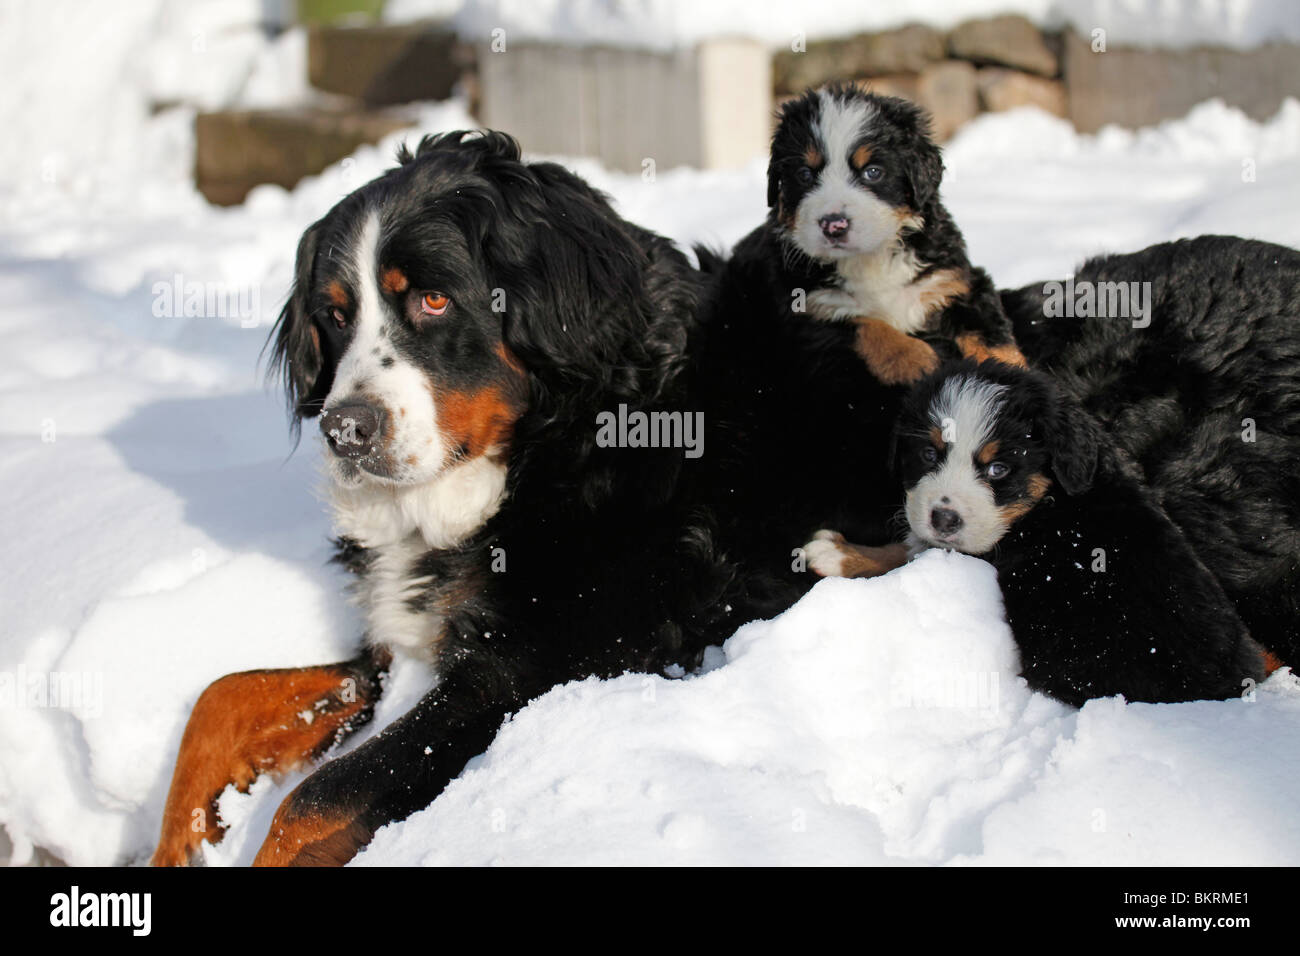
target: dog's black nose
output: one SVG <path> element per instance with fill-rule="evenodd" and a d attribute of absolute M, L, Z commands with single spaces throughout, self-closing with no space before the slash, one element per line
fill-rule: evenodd
<path fill-rule="evenodd" d="M 834 213 L 822 217 L 819 222 L 823 234 L 829 239 L 839 239 L 844 237 L 850 229 L 850 221 L 844 213 Z"/>
<path fill-rule="evenodd" d="M 931 512 L 930 521 L 932 526 L 936 532 L 942 535 L 951 535 L 960 529 L 964 523 L 962 517 L 954 510 L 946 508 L 936 508 Z"/>
<path fill-rule="evenodd" d="M 320 427 L 334 453 L 344 458 L 361 458 L 373 452 L 383 424 L 383 411 L 362 401 L 339 405 L 322 414 Z"/>

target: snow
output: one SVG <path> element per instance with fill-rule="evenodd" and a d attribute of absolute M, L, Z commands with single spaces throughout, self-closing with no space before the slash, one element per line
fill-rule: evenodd
<path fill-rule="evenodd" d="M 716 37 L 748 36 L 775 48 L 791 45 L 796 37 L 812 40 L 890 29 L 917 22 L 948 30 L 965 21 L 1007 14 L 1019 14 L 1047 29 L 1072 28 L 1085 35 L 1104 28 L 1108 45 L 1178 48 L 1205 45 L 1247 48 L 1268 42 L 1300 40 L 1300 13 L 1290 0 L 1102 0 L 926 0 L 881 0 L 852 4 L 837 0 L 802 0 L 798 3 L 761 4 L 748 0 L 632 0 L 388 0 L 383 16 L 392 23 L 444 18 L 454 24 L 463 37 L 485 43 L 495 39 L 587 43 L 669 49 Z"/>
<path fill-rule="evenodd" d="M 0 582 L 0 820 L 21 862 L 37 845 L 76 865 L 138 863 L 150 854 L 185 716 L 205 684 L 232 670 L 337 661 L 357 648 L 360 624 L 328 559 L 326 511 L 313 496 L 318 448 L 310 433 L 293 452 L 279 395 L 262 384 L 257 358 L 287 290 L 298 235 L 335 200 L 389 166 L 399 134 L 288 190 L 262 186 L 239 208 L 210 208 L 190 185 L 189 106 L 152 113 L 148 104 L 181 81 L 139 55 L 131 36 L 189 38 L 179 7 L 156 0 L 98 22 L 71 5 L 52 5 L 75 36 L 91 28 L 97 51 L 69 72 L 50 62 L 57 38 L 38 35 L 23 5 L 0 10 L 0 45 L 17 80 L 0 91 L 13 136 L 0 143 L 0 328 L 7 349 L 0 371 L 0 509 L 8 555 Z M 676 679 L 638 674 L 559 687 L 514 716 L 495 742 L 430 808 L 382 832 L 357 864 L 456 862 L 1300 863 L 1300 680 L 1279 673 L 1247 700 L 1155 706 L 1103 699 L 1074 712 L 1023 688 L 990 568 L 976 559 L 934 554 L 877 581 L 826 581 L 778 620 L 752 623 L 711 654 L 705 671 Z M 1065 276 L 1085 255 L 1207 232 L 1230 232 L 1300 246 L 1300 101 L 1261 124 L 1213 101 L 1155 129 L 1085 136 L 1033 109 L 979 118 L 949 143 L 944 197 L 980 262 L 1004 285 Z M 734 173 L 661 170 L 654 181 L 606 171 L 590 160 L 565 161 L 611 195 L 625 216 L 682 241 L 731 245 L 758 222 L 764 209 L 764 159 Z M 300 776 L 222 796 L 226 840 L 207 851 L 214 865 L 250 861 L 276 806 Z M 294 55 L 290 35 L 220 61 L 248 82 L 185 79 L 238 102 L 261 95 L 252 77 Z M 370 731 L 401 715 L 434 680 L 420 664 L 396 666 Z M 248 314 L 187 316 L 170 302 L 178 281 L 252 304 Z M 473 125 L 459 101 L 424 107 L 421 131 Z M 29 703 L 14 685 L 53 677 L 78 695 Z"/>

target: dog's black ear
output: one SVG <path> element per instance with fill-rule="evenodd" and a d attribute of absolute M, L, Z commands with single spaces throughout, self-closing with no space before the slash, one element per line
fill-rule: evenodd
<path fill-rule="evenodd" d="M 1060 395 L 1050 395 L 1045 406 L 1050 410 L 1040 421 L 1054 476 L 1066 495 L 1072 496 L 1082 494 L 1091 488 L 1097 471 L 1103 438 L 1099 426 L 1085 410 L 1073 401 Z"/>
<path fill-rule="evenodd" d="M 297 248 L 294 283 L 288 299 L 271 333 L 268 344 L 272 346 L 271 376 L 279 378 L 284 386 L 295 431 L 299 428 L 302 418 L 318 414 L 325 395 L 321 394 L 322 376 L 325 360 L 320 334 L 308 310 L 312 275 L 321 223 L 317 222 L 305 231 Z"/>
<path fill-rule="evenodd" d="M 682 360 L 686 322 L 697 306 L 697 273 L 669 241 L 623 221 L 600 193 L 560 166 L 543 163 L 489 173 L 488 179 L 501 193 L 484 213 L 492 219 L 481 250 L 490 282 L 504 291 L 503 337 L 506 345 L 531 374 L 541 396 L 575 408 L 601 394 L 645 398 Z"/>
<path fill-rule="evenodd" d="M 943 173 L 943 163 L 939 148 L 933 143 L 928 134 L 928 124 L 922 116 L 918 124 L 924 140 L 919 143 L 916 156 L 909 162 L 905 164 L 905 173 L 912 193 L 914 208 L 919 211 L 923 209 L 937 197 Z"/>
<path fill-rule="evenodd" d="M 775 207 L 780 197 L 780 169 L 774 156 L 769 162 L 767 173 L 767 205 L 769 209 Z"/>

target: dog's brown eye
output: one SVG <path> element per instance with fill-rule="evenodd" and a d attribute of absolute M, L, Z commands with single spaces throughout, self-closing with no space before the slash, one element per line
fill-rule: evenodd
<path fill-rule="evenodd" d="M 924 461 L 931 464 L 937 462 L 939 457 L 937 449 L 932 446 L 924 446 L 921 451 L 921 456 Z"/>
<path fill-rule="evenodd" d="M 804 185 L 811 184 L 815 178 L 813 170 L 807 166 L 801 166 L 796 172 L 796 178 L 798 182 Z"/>
<path fill-rule="evenodd" d="M 990 480 L 997 480 L 1006 476 L 1010 470 L 1009 466 L 997 461 L 987 464 L 986 473 Z"/>
<path fill-rule="evenodd" d="M 425 293 L 421 301 L 421 311 L 425 314 L 437 316 L 445 314 L 450 305 L 450 298 L 439 292 Z"/>
<path fill-rule="evenodd" d="M 334 322 L 339 329 L 346 328 L 347 320 L 341 309 L 335 308 L 331 310 L 331 316 Z"/>
<path fill-rule="evenodd" d="M 864 178 L 872 183 L 878 181 L 883 177 L 884 173 L 883 167 L 876 165 L 870 165 L 864 168 L 863 173 Z"/>

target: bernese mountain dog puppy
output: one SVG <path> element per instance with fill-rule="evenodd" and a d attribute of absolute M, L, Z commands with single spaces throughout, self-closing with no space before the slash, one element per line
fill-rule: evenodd
<path fill-rule="evenodd" d="M 852 84 L 835 84 L 784 103 L 772 146 L 768 174 L 769 226 L 754 237 L 768 262 L 781 268 L 780 285 L 807 293 L 801 305 L 813 319 L 851 323 L 856 351 L 885 384 L 910 384 L 939 364 L 933 342 L 953 343 L 965 355 L 1023 364 L 993 283 L 984 271 L 971 265 L 962 235 L 938 197 L 943 168 L 940 150 L 932 141 L 925 113 L 904 99 L 869 93 Z M 788 290 L 784 304 L 793 304 Z"/>
<path fill-rule="evenodd" d="M 818 527 L 833 526 L 865 545 L 858 557 L 880 573 L 904 562 L 907 555 L 892 527 L 901 496 L 886 466 L 891 429 L 906 388 L 945 358 L 966 355 L 1023 363 L 994 285 L 985 273 L 970 264 L 961 235 L 938 197 L 943 165 L 923 112 L 905 100 L 868 93 L 853 85 L 832 85 L 784 103 L 774 135 L 768 171 L 768 219 L 739 243 L 721 271 L 717 321 L 709 327 L 706 346 L 728 371 L 715 399 L 744 434 L 762 434 L 762 441 L 736 442 L 732 454 L 745 457 L 751 479 L 738 488 L 717 488 L 718 500 L 730 500 L 739 516 L 768 513 L 759 525 L 730 528 L 732 547 L 749 562 L 790 563 L 790 552 L 775 552 L 774 541 L 802 541 Z"/>
<path fill-rule="evenodd" d="M 1145 315 L 1053 317 L 1047 303 L 1059 284 L 1043 283 L 1002 294 L 1019 339 L 1042 373 L 989 362 L 949 364 L 910 393 L 897 427 L 895 461 L 905 487 L 910 550 L 941 546 L 985 557 L 998 568 L 1008 616 L 1030 685 L 1073 704 L 1117 692 L 1131 700 L 1170 701 L 1233 696 L 1300 653 L 1300 487 L 1292 466 L 1300 457 L 1300 339 L 1295 304 L 1300 301 L 1300 254 L 1285 247 L 1228 237 L 1203 237 L 1090 260 L 1072 277 L 1075 289 L 1145 281 L 1151 287 Z M 823 530 L 806 547 L 813 569 L 826 576 L 872 574 L 843 535 Z"/>
<path fill-rule="evenodd" d="M 618 218 L 603 197 L 558 164 L 522 162 L 517 142 L 503 133 L 456 133 L 427 138 L 395 168 L 342 200 L 301 237 L 293 291 L 273 333 L 274 357 L 286 380 L 293 420 L 319 419 L 339 559 L 353 574 L 371 651 L 337 666 L 234 674 L 211 685 L 197 703 L 183 737 L 154 862 L 181 865 L 201 858 L 201 841 L 220 838 L 219 828 L 192 829 L 196 812 L 214 820 L 216 796 L 230 783 L 245 789 L 257 774 L 307 765 L 369 717 L 390 654 L 416 655 L 434 662 L 439 682 L 410 712 L 356 749 L 318 767 L 285 799 L 255 860 L 259 864 L 336 864 L 348 861 L 379 827 L 426 807 L 474 756 L 486 750 L 506 716 L 557 684 L 589 676 L 696 666 L 704 647 L 724 641 L 741 623 L 780 611 L 806 589 L 749 571 L 717 544 L 716 490 L 744 482 L 723 446 L 737 432 L 713 416 L 698 383 L 723 378 L 696 347 L 709 297 L 708 281 L 671 242 Z M 608 416 L 649 421 L 661 440 L 637 440 L 608 427 Z M 687 445 L 683 417 L 703 415 L 705 431 Z"/>

